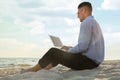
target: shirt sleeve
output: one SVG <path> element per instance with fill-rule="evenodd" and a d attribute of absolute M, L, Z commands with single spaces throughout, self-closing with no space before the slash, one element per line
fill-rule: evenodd
<path fill-rule="evenodd" d="M 90 21 L 86 21 L 82 23 L 81 24 L 80 31 L 78 40 L 78 44 L 72 48 L 71 48 L 67 51 L 74 53 L 78 53 L 83 52 L 87 50 L 91 41 L 92 29 L 92 25 Z"/>

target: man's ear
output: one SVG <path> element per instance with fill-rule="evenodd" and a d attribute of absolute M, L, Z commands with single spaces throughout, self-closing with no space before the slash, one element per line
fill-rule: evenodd
<path fill-rule="evenodd" d="M 83 9 L 83 13 L 85 13 L 87 11 L 86 7 L 81 8 Z"/>

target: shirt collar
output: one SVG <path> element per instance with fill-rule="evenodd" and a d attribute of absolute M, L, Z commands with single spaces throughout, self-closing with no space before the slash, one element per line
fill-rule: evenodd
<path fill-rule="evenodd" d="M 95 18 L 92 16 L 88 16 L 86 19 Z"/>
<path fill-rule="evenodd" d="M 88 16 L 86 19 L 95 18 L 92 16 Z"/>

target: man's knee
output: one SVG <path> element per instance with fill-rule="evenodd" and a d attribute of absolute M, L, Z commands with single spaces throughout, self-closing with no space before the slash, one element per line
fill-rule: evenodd
<path fill-rule="evenodd" d="M 49 51 L 55 51 L 60 50 L 54 47 L 53 47 L 49 49 L 51 50 Z"/>

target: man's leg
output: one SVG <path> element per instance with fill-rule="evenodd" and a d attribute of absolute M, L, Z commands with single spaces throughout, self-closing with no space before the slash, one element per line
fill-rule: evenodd
<path fill-rule="evenodd" d="M 57 66 L 55 65 L 61 64 L 67 67 L 78 70 L 91 69 L 97 66 L 93 61 L 89 59 L 85 56 L 80 53 L 76 53 L 76 54 L 66 52 L 56 48 L 51 48 L 39 61 L 37 65 L 28 70 L 29 71 L 34 71 L 35 72 L 42 69 L 52 69 L 50 68 Z"/>
<path fill-rule="evenodd" d="M 56 49 L 55 48 L 51 48 L 39 61 L 39 63 L 32 67 L 28 69 L 24 69 L 20 72 L 22 73 L 27 72 L 37 72 L 38 70 L 45 69 L 47 70 L 52 68 L 53 67 L 57 65 L 59 63 L 55 60 L 57 59 L 52 59 L 56 57 L 54 56 L 53 55 L 54 53 L 55 55 Z M 57 48 L 57 50 L 58 50 L 58 49 Z M 54 63 L 54 66 L 53 65 Z M 53 53 L 53 54 L 52 54 L 52 53 Z"/>
<path fill-rule="evenodd" d="M 42 69 L 39 64 L 35 65 L 34 67 L 24 70 L 24 72 L 36 72 Z M 47 70 L 51 69 L 53 67 L 52 64 L 50 64 L 43 69 Z"/>
<path fill-rule="evenodd" d="M 50 54 L 51 60 L 49 57 L 49 61 L 53 62 L 53 67 L 57 65 L 57 64 L 61 64 L 65 66 L 76 70 L 80 70 L 91 69 L 95 68 L 99 66 L 100 65 L 94 62 L 94 61 L 90 59 L 86 56 L 81 53 L 74 53 L 66 52 L 56 48 L 52 48 Z"/>
<path fill-rule="evenodd" d="M 48 70 L 54 67 L 53 66 L 52 64 L 48 64 L 50 65 L 46 65 L 48 66 L 43 69 Z"/>
<path fill-rule="evenodd" d="M 26 69 L 22 69 L 21 72 L 21 73 L 30 72 L 37 72 L 37 71 L 42 69 L 39 64 L 36 64 L 36 65 L 30 68 Z"/>

